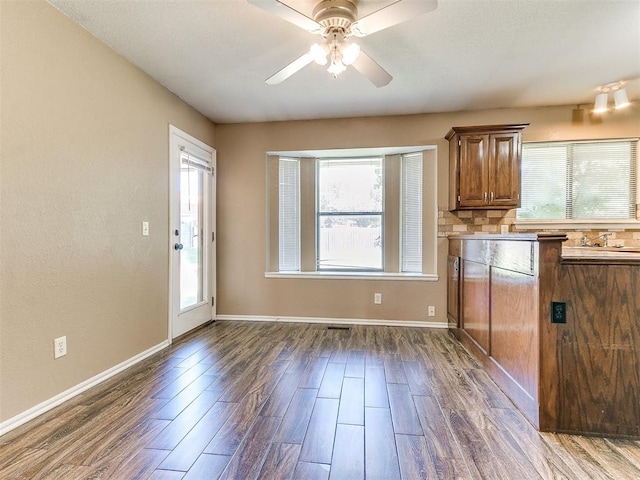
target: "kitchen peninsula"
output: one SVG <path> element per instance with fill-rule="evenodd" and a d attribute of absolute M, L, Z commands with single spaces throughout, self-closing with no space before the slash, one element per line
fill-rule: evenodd
<path fill-rule="evenodd" d="M 448 278 L 448 314 L 450 330 L 477 359 L 534 426 L 543 431 L 640 437 L 640 253 L 632 251 L 576 247 L 563 249 L 566 234 L 467 235 L 449 237 Z"/>

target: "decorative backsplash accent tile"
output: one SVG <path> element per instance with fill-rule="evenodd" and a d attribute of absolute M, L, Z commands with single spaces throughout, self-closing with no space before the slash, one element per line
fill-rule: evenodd
<path fill-rule="evenodd" d="M 516 210 L 471 210 L 449 211 L 445 208 L 439 208 L 438 215 L 438 237 L 460 234 L 501 234 L 501 225 L 508 225 L 509 231 L 514 232 L 513 226 L 516 216 Z M 640 247 L 640 230 L 578 230 L 556 229 L 545 229 L 544 232 L 566 232 L 568 239 L 565 246 L 576 246 L 580 245 L 583 237 L 590 239 L 596 238 L 605 233 L 609 233 L 608 243 L 612 246 L 629 246 Z M 518 228 L 517 232 L 525 233 L 540 231 L 535 229 L 529 230 Z M 639 205 L 637 218 L 640 218 L 640 207 Z"/>
<path fill-rule="evenodd" d="M 500 225 L 511 225 L 515 220 L 515 210 L 504 211 L 502 210 L 463 210 L 451 212 L 446 209 L 440 208 L 438 214 L 438 236 L 443 237 L 453 234 L 496 233 L 500 233 Z"/>

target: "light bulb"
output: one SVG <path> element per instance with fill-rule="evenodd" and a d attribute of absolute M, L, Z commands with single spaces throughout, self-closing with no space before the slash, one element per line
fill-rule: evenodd
<path fill-rule="evenodd" d="M 310 49 L 309 53 L 315 62 L 320 65 L 325 65 L 327 62 L 327 53 L 323 47 L 317 44 L 313 44 Z"/>
<path fill-rule="evenodd" d="M 334 77 L 346 70 L 346 66 L 340 61 L 332 61 L 331 64 L 327 70 L 328 70 L 328 72 L 334 75 Z"/>
<path fill-rule="evenodd" d="M 357 59 L 360 53 L 360 47 L 355 43 L 351 43 L 345 47 L 342 51 L 342 62 L 346 65 L 350 65 L 354 63 Z"/>

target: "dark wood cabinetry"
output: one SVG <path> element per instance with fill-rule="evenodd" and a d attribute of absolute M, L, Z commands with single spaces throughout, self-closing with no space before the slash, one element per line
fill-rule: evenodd
<path fill-rule="evenodd" d="M 459 300 L 460 260 L 459 256 L 454 253 L 448 256 L 447 265 L 447 277 L 448 281 L 447 298 L 447 314 L 449 327 L 459 327 Z"/>
<path fill-rule="evenodd" d="M 467 335 L 469 335 L 486 354 L 490 354 L 490 312 L 489 307 L 490 287 L 490 266 L 483 263 L 462 258 L 462 269 L 461 284 L 464 285 L 464 293 L 461 297 L 462 325 Z"/>
<path fill-rule="evenodd" d="M 461 268 L 457 294 L 460 304 L 458 327 L 449 327 L 465 347 L 479 359 L 491 376 L 536 427 L 540 428 L 540 403 L 539 380 L 541 373 L 539 360 L 540 352 L 540 326 L 545 317 L 543 305 L 546 300 L 541 289 L 541 278 L 548 274 L 548 267 L 543 260 L 548 250 L 555 251 L 557 261 L 562 242 L 567 236 L 548 234 L 512 234 L 508 235 L 480 235 L 449 237 L 450 255 L 459 257 Z"/>
<path fill-rule="evenodd" d="M 464 127 L 453 127 L 445 137 L 449 141 L 450 159 L 450 206 L 451 210 L 470 209 L 509 209 L 518 207 L 520 200 L 520 170 L 522 143 L 521 139 L 522 131 L 528 124 Z"/>
<path fill-rule="evenodd" d="M 457 288 L 457 292 L 449 292 L 449 329 L 482 364 L 493 379 L 520 409 L 533 425 L 543 431 L 640 437 L 640 300 L 638 296 L 640 281 L 640 254 L 596 253 L 563 254 L 562 244 L 567 238 L 561 234 L 511 234 L 507 235 L 465 235 L 449 237 L 449 288 Z M 565 322 L 553 323 L 551 313 L 552 301 L 566 305 Z"/>

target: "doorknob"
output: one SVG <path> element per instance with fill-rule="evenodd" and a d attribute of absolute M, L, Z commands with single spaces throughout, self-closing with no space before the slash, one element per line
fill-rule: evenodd
<path fill-rule="evenodd" d="M 179 243 L 175 243 L 177 244 L 174 244 L 174 249 L 178 251 L 183 249 L 183 244 Z"/>

